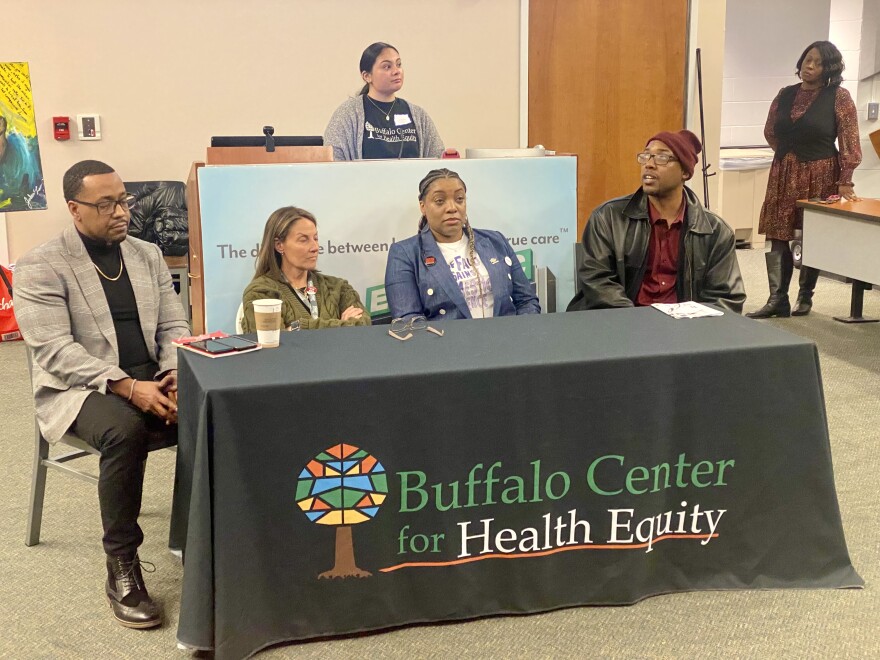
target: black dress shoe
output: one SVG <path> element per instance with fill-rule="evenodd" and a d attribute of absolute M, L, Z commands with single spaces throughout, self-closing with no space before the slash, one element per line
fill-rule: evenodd
<path fill-rule="evenodd" d="M 162 621 L 161 612 L 158 606 L 150 597 L 145 586 L 141 570 L 141 562 L 137 554 L 131 555 L 107 556 L 107 573 L 106 594 L 114 616 L 121 625 L 131 628 L 150 628 L 160 625 Z"/>

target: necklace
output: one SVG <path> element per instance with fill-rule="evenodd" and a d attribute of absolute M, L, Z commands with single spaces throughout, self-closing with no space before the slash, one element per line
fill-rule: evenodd
<path fill-rule="evenodd" d="M 392 112 L 397 99 L 395 98 L 387 112 L 384 111 L 369 95 L 365 95 L 366 97 L 376 109 L 385 115 L 386 122 L 390 120 L 390 115 Z"/>
<path fill-rule="evenodd" d="M 117 281 L 121 277 L 124 267 L 124 263 L 120 253 L 120 267 L 119 272 L 116 277 L 110 277 L 106 274 L 99 268 L 97 264 L 93 263 L 94 266 L 99 274 L 107 280 L 110 281 Z"/>

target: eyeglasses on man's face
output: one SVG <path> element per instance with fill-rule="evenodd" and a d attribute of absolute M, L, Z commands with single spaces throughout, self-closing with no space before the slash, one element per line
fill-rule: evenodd
<path fill-rule="evenodd" d="M 95 203 L 87 202 L 76 199 L 70 200 L 96 209 L 99 215 L 108 216 L 113 214 L 117 205 L 124 211 L 127 211 L 135 205 L 137 198 L 133 195 L 127 195 L 122 198 L 115 200 L 105 200 Z"/>
<path fill-rule="evenodd" d="M 655 165 L 664 166 L 670 162 L 679 160 L 675 156 L 668 154 L 660 153 L 656 154 L 648 152 L 644 152 L 637 154 L 638 164 L 645 165 L 653 158 Z"/>
<path fill-rule="evenodd" d="M 445 331 L 431 327 L 424 316 L 415 316 L 407 318 L 402 318 L 392 319 L 391 328 L 387 333 L 392 337 L 401 341 L 405 341 L 413 337 L 411 330 L 420 330 L 425 329 L 429 332 L 441 337 L 444 335 Z"/>

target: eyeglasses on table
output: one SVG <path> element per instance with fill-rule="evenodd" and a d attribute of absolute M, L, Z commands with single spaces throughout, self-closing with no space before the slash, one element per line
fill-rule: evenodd
<path fill-rule="evenodd" d="M 425 330 L 440 337 L 444 336 L 445 330 L 435 328 L 429 325 L 425 316 L 415 316 L 407 318 L 397 318 L 392 320 L 391 328 L 388 332 L 389 336 L 401 341 L 406 341 L 413 337 L 412 331 Z"/>

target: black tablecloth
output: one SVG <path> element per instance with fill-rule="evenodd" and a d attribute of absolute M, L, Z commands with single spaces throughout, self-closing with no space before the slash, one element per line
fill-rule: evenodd
<path fill-rule="evenodd" d="M 861 586 L 845 546 L 835 491 L 817 352 L 812 342 L 738 316 L 677 321 L 649 308 L 447 322 L 443 338 L 421 330 L 405 343 L 387 336 L 387 326 L 283 334 L 281 348 L 214 360 L 181 351 L 179 452 L 171 544 L 186 551 L 178 640 L 193 647 L 215 648 L 218 658 L 245 656 L 270 643 L 420 622 L 461 619 L 489 614 L 532 612 L 582 604 L 627 604 L 660 593 L 704 589 Z M 364 518 L 361 524 L 335 526 L 309 520 L 326 514 L 301 507 L 333 508 L 321 499 L 310 470 L 327 466 L 369 474 L 339 476 L 337 483 L 357 492 L 334 522 Z"/>

